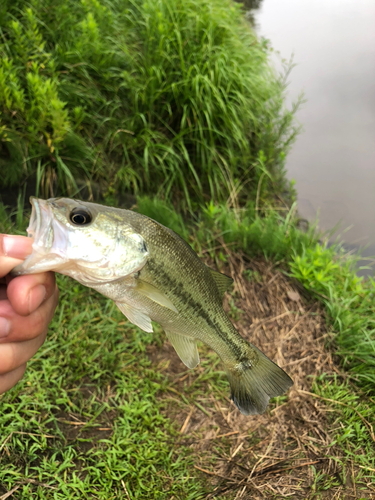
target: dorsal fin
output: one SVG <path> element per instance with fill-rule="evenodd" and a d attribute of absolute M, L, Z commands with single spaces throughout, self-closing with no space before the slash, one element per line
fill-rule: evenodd
<path fill-rule="evenodd" d="M 230 277 L 226 275 L 209 268 L 209 270 L 216 284 L 220 294 L 223 297 L 228 288 L 232 285 L 233 281 L 234 280 Z"/>
<path fill-rule="evenodd" d="M 166 330 L 166 334 L 171 343 L 175 349 L 178 355 L 184 364 L 189 368 L 194 368 L 199 362 L 199 356 L 197 346 L 194 340 L 182 335 L 175 333 L 170 332 Z"/>

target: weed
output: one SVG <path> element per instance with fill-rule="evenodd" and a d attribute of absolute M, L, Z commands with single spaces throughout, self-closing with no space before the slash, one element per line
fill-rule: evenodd
<path fill-rule="evenodd" d="M 165 375 L 154 370 L 142 350 L 153 338 L 128 324 L 112 302 L 64 277 L 57 277 L 61 293 L 60 307 L 50 327 L 48 340 L 29 364 L 25 377 L 15 388 L 0 397 L 0 494 L 18 486 L 18 498 L 66 499 L 93 498 L 97 499 L 126 498 L 125 488 L 131 498 L 169 499 L 174 495 L 178 498 L 202 498 L 205 490 L 204 486 L 190 477 L 191 457 L 183 455 L 183 450 L 176 454 L 170 438 L 177 434 L 171 422 L 162 412 L 157 398 L 166 388 Z"/>
<path fill-rule="evenodd" d="M 77 192 L 76 178 L 95 178 L 119 191 L 158 193 L 194 208 L 194 199 L 202 202 L 211 198 L 232 204 L 244 202 L 257 194 L 257 200 L 266 198 L 267 192 L 285 183 L 283 176 L 284 159 L 297 130 L 293 123 L 293 110 L 285 111 L 283 101 L 285 81 L 274 74 L 268 62 L 269 47 L 265 41 L 258 41 L 251 29 L 244 21 L 239 6 L 227 0 L 148 1 L 118 0 L 106 1 L 36 0 L 28 4 L 6 0 L 0 16 L 0 156 L 3 186 L 15 185 L 37 174 L 43 196 L 58 192 Z"/>
<path fill-rule="evenodd" d="M 22 382 L 0 398 L 0 483 L 6 491 L 16 488 L 23 497 L 58 498 L 99 498 L 126 498 L 125 488 L 131 498 L 203 498 L 211 487 L 195 478 L 191 472 L 196 456 L 178 444 L 176 428 L 167 417 L 165 407 L 170 408 L 171 398 L 163 395 L 177 392 L 164 371 L 170 361 L 154 367 L 145 355 L 151 344 L 163 345 L 164 336 L 158 326 L 153 334 L 147 334 L 128 324 L 112 302 L 64 277 L 58 277 L 61 292 L 60 308 L 52 323 L 48 340 L 31 362 Z M 333 329 L 340 324 L 353 327 L 354 317 L 358 333 L 361 325 L 369 328 L 373 294 L 368 285 L 354 274 L 354 261 L 345 259 L 330 248 L 317 244 L 317 235 L 312 231 L 306 234 L 298 231 L 292 210 L 285 220 L 270 210 L 262 217 L 252 209 L 233 211 L 222 205 L 209 204 L 200 219 L 191 220 L 189 229 L 169 203 L 142 197 L 137 208 L 175 229 L 198 249 L 210 250 L 214 256 L 220 249 L 227 258 L 226 244 L 235 250 L 245 247 L 247 255 L 260 254 L 290 263 L 292 273 L 325 303 L 328 311 L 341 311 Z M 314 395 L 328 406 L 336 438 L 324 450 L 324 456 L 329 458 L 329 446 L 342 448 L 343 459 L 334 454 L 333 460 L 340 460 L 335 477 L 311 465 L 312 493 L 317 498 L 328 490 L 340 488 L 350 474 L 350 463 L 360 470 L 355 479 L 358 491 L 372 482 L 374 464 L 369 437 L 374 426 L 372 399 L 363 397 L 354 387 L 336 377 L 322 375 L 313 384 Z M 229 412 L 225 375 L 218 369 L 219 358 L 204 347 L 198 374 L 178 392 L 178 408 L 190 413 L 192 405 L 210 423 L 213 401 L 225 400 L 225 410 Z M 363 362 L 359 371 L 358 348 L 364 349 L 357 336 L 357 344 L 343 359 L 361 381 L 371 380 L 372 373 Z M 17 223 L 25 224 L 26 217 L 21 216 L 22 195 L 17 212 L 10 220 L 0 205 L 3 230 L 14 232 Z M 242 311 L 233 297 L 228 300 L 229 313 L 235 321 L 241 319 Z M 243 274 L 262 289 L 264 276 L 252 268 Z M 288 407 L 288 396 L 276 400 L 277 415 Z M 218 442 L 215 454 L 222 456 L 226 449 L 225 443 Z M 368 331 L 368 347 L 375 345 Z M 178 380 L 186 380 L 184 372 L 178 375 Z M 341 329 L 338 338 L 344 335 L 349 330 Z M 294 329 L 288 325 L 283 334 Z M 344 300 L 340 307 L 335 303 Z"/>
<path fill-rule="evenodd" d="M 362 278 L 357 276 L 355 271 L 359 256 L 345 253 L 339 245 L 329 247 L 325 244 L 317 244 L 313 246 L 303 248 L 299 255 L 296 250 L 290 263 L 291 274 L 301 282 L 305 288 L 315 294 L 325 305 L 328 315 L 330 325 L 335 333 L 334 341 L 345 368 L 350 370 L 354 377 L 358 380 L 368 389 L 373 390 L 375 379 L 374 369 L 375 365 L 375 328 L 374 319 L 375 310 L 374 281 L 371 277 L 366 281 Z"/>
<path fill-rule="evenodd" d="M 373 450 L 375 439 L 374 431 L 375 423 L 374 417 L 375 411 L 375 406 L 373 398 L 367 398 L 347 380 L 343 381 L 336 375 L 329 375 L 323 374 L 315 379 L 313 385 L 314 392 L 328 405 L 334 409 L 331 419 L 330 428 L 335 430 L 335 436 L 330 444 L 331 448 L 336 445 L 342 447 L 342 464 L 343 476 L 341 480 L 344 484 L 347 480 L 345 474 L 345 465 L 348 460 L 352 460 L 360 469 L 360 473 L 356 479 L 359 484 L 364 480 L 374 482 L 375 460 Z M 328 477 L 325 482 L 326 490 L 329 486 Z"/>
<path fill-rule="evenodd" d="M 343 364 L 362 385 L 372 391 L 375 381 L 375 328 L 374 324 L 375 308 L 374 280 L 370 278 L 366 281 L 356 274 L 358 255 L 346 254 L 338 244 L 329 247 L 324 243 L 319 242 L 319 235 L 313 226 L 305 233 L 298 229 L 293 206 L 286 215 L 282 216 L 275 210 L 269 210 L 262 217 L 251 208 L 236 210 L 210 202 L 191 226 L 191 235 L 189 239 L 180 231 L 195 249 L 202 254 L 209 254 L 220 265 L 224 262 L 227 249 L 243 252 L 249 256 L 263 256 L 275 262 L 283 263 L 288 266 L 291 275 L 303 284 L 302 285 L 324 303 L 332 330 L 334 342 Z M 147 196 L 141 202 L 140 211 L 166 224 L 165 211 L 171 208 L 163 202 L 146 202 Z M 250 273 L 251 280 L 257 281 L 259 277 Z M 151 211 L 151 206 L 158 206 L 158 210 Z"/>

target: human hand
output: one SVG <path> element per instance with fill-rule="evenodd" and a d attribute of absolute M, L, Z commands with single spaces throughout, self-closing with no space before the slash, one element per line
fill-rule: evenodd
<path fill-rule="evenodd" d="M 44 342 L 47 334 L 49 324 L 53 316 L 58 300 L 58 291 L 55 281 L 54 273 L 50 272 L 20 276 L 14 278 L 9 275 L 10 271 L 31 253 L 33 240 L 29 237 L 0 235 L 0 394 L 10 389 L 21 379 L 25 371 L 27 362 L 34 355 Z"/>

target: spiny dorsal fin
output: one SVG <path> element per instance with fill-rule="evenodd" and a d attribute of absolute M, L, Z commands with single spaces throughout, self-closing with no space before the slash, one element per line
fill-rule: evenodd
<path fill-rule="evenodd" d="M 120 310 L 126 317 L 129 321 L 140 328 L 144 331 L 149 332 L 153 332 L 153 328 L 152 326 L 150 317 L 145 313 L 133 307 L 126 303 L 116 302 L 116 304 Z"/>
<path fill-rule="evenodd" d="M 195 341 L 185 336 L 178 334 L 166 331 L 166 335 L 175 349 L 178 355 L 184 364 L 189 368 L 194 368 L 198 365 L 199 361 L 199 356 L 196 343 Z"/>
<path fill-rule="evenodd" d="M 154 286 L 144 281 L 137 279 L 137 283 L 135 289 L 138 293 L 142 294 L 160 305 L 169 309 L 177 313 L 179 312 L 170 300 L 164 293 Z"/>
<path fill-rule="evenodd" d="M 209 269 L 214 280 L 216 284 L 220 294 L 223 297 L 228 288 L 232 285 L 233 281 L 234 280 L 230 277 L 214 270 L 210 268 Z"/>

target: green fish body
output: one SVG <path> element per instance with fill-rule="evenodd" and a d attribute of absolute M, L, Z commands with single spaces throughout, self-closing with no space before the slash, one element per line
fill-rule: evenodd
<path fill-rule="evenodd" d="M 32 199 L 33 212 L 28 230 L 29 235 L 34 237 L 33 252 L 27 260 L 13 271 L 17 274 L 52 270 L 69 275 L 115 301 L 119 308 L 130 321 L 145 331 L 152 332 L 151 320 L 159 323 L 181 359 L 189 368 L 193 368 L 200 362 L 196 342 L 201 341 L 213 349 L 222 360 L 230 383 L 232 399 L 241 412 L 246 415 L 265 412 L 270 398 L 283 394 L 292 384 L 290 377 L 259 350 L 240 336 L 223 309 L 223 294 L 233 280 L 206 266 L 187 243 L 175 233 L 152 219 L 132 211 L 113 208 L 91 203 L 61 198 L 44 201 Z"/>

